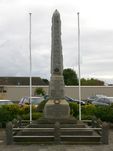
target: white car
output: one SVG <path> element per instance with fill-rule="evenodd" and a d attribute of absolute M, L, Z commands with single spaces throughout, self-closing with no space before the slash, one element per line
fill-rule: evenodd
<path fill-rule="evenodd" d="M 108 96 L 98 94 L 97 95 L 91 96 L 87 98 L 87 103 L 91 103 L 96 100 L 100 98 L 104 98 L 102 97 L 106 98 Z"/>
<path fill-rule="evenodd" d="M 44 100 L 44 97 L 43 96 L 39 96 L 37 97 L 31 97 L 31 102 L 33 106 L 34 104 L 36 108 L 40 102 Z M 30 102 L 30 97 L 24 97 L 20 100 L 19 105 L 22 106 L 26 104 L 28 104 L 29 106 Z"/>
<path fill-rule="evenodd" d="M 0 100 L 0 105 L 7 105 L 12 104 L 14 103 L 10 100 Z"/>
<path fill-rule="evenodd" d="M 111 105 L 113 102 L 113 97 L 107 97 L 110 101 Z"/>
<path fill-rule="evenodd" d="M 102 105 L 106 106 L 111 105 L 111 103 L 109 99 L 105 97 L 106 98 L 99 98 L 92 102 L 92 104 L 98 105 Z"/>

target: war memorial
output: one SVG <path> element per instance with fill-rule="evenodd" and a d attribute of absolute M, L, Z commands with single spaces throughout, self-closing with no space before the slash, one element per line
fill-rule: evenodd
<path fill-rule="evenodd" d="M 51 73 L 49 89 L 49 98 L 46 104 L 45 105 L 43 113 L 43 117 L 27 125 L 23 125 L 21 119 L 17 122 L 16 120 L 14 125 L 12 122 L 8 122 L 6 129 L 6 142 L 8 145 L 11 144 L 28 144 L 32 143 L 41 144 L 108 144 L 108 125 L 105 123 L 100 123 L 94 119 L 92 119 L 92 121 L 89 126 L 88 121 L 80 121 L 76 119 L 71 115 L 70 114 L 70 108 L 68 103 L 64 98 L 65 94 L 64 93 L 64 89 L 63 68 L 63 57 L 62 52 L 61 31 L 61 25 L 60 14 L 56 9 L 52 17 L 51 39 Z"/>

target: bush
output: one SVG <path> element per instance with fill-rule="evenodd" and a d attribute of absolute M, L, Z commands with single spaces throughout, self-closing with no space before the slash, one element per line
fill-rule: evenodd
<path fill-rule="evenodd" d="M 102 121 L 113 122 L 113 110 L 112 106 L 96 106 L 95 115 L 96 117 L 101 119 Z"/>
<path fill-rule="evenodd" d="M 30 111 L 30 106 L 29 105 L 25 105 L 21 107 L 19 107 L 19 115 L 26 114 L 28 114 Z M 36 111 L 36 107 L 33 105 L 32 106 L 32 112 L 35 112 Z"/>
<path fill-rule="evenodd" d="M 80 114 L 84 115 L 89 116 L 87 115 L 94 116 L 95 114 L 96 106 L 92 104 L 89 104 L 82 106 L 81 112 L 83 112 Z"/>
<path fill-rule="evenodd" d="M 85 105 L 81 106 L 81 116 L 82 120 L 91 120 L 93 116 L 95 116 L 103 121 L 109 122 L 113 122 L 113 105 L 109 106 L 98 106 L 91 104 L 87 104 L 89 105 Z M 74 117 L 78 118 L 79 112 L 79 105 L 75 103 L 69 103 L 70 107 L 71 112 L 70 110 L 71 115 L 75 116 Z"/>
<path fill-rule="evenodd" d="M 5 109 L 1 108 L 0 109 L 0 123 L 2 127 L 5 127 L 5 124 L 9 121 L 13 120 L 13 117 L 15 116 L 11 116 L 9 111 Z"/>
<path fill-rule="evenodd" d="M 32 119 L 35 120 L 40 119 L 38 118 L 42 117 L 43 114 L 38 112 L 33 112 L 32 115 Z M 23 114 L 22 117 L 23 120 L 29 120 L 30 118 L 30 114 L 29 113 L 27 114 Z"/>
<path fill-rule="evenodd" d="M 9 105 L 3 105 L 2 108 L 10 112 L 10 115 L 15 117 L 15 116 L 29 113 L 30 111 L 30 106 L 29 105 L 25 105 L 21 107 L 17 104 L 13 104 Z M 32 111 L 35 111 L 36 109 L 34 105 L 32 105 Z"/>
<path fill-rule="evenodd" d="M 17 104 L 12 104 L 14 105 L 4 105 L 0 106 L 0 124 L 3 126 L 5 126 L 5 123 L 9 122 L 7 121 L 12 121 L 13 119 L 18 117 L 18 116 L 22 117 L 26 117 L 24 118 L 29 120 L 29 117 L 30 109 L 29 105 L 24 105 L 26 106 L 21 107 Z M 33 118 L 36 119 L 40 117 L 41 115 L 41 113 L 37 113 L 36 110 L 35 106 L 32 106 Z"/>
<path fill-rule="evenodd" d="M 93 116 L 91 115 L 89 115 L 81 114 L 81 119 L 84 120 L 92 120 Z"/>
<path fill-rule="evenodd" d="M 92 104 L 88 104 L 90 105 L 83 105 L 81 109 L 82 117 L 83 120 L 87 120 L 92 119 L 93 116 L 95 116 L 103 121 L 109 122 L 113 122 L 113 105 L 109 106 L 96 106 Z M 0 124 L 5 125 L 6 122 L 11 121 L 15 118 L 17 118 L 17 116 L 21 116 L 23 120 L 29 120 L 30 115 L 30 110 L 29 105 L 24 105 L 26 106 L 21 107 L 16 104 L 12 105 L 6 105 L 0 106 Z M 33 120 L 39 119 L 43 114 L 43 112 L 42 114 L 45 104 L 47 101 L 44 100 L 38 105 L 37 110 L 33 105 L 32 108 L 32 114 Z M 70 114 L 77 118 L 79 114 L 79 105 L 75 103 L 71 102 L 70 104 L 69 102 L 70 110 Z"/>
<path fill-rule="evenodd" d="M 79 105 L 76 103 L 71 102 L 69 103 L 70 109 L 70 114 L 74 116 L 74 117 L 78 117 L 79 111 Z"/>

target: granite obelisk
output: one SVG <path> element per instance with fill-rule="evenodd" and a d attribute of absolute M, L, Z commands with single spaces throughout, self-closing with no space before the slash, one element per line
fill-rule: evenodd
<path fill-rule="evenodd" d="M 52 39 L 51 50 L 51 75 L 49 91 L 49 95 L 51 99 L 63 99 L 64 97 L 64 87 L 63 70 L 63 59 L 62 52 L 61 35 L 61 24 L 60 15 L 58 11 L 56 9 L 55 11 L 52 18 L 52 36 L 51 34 Z"/>
<path fill-rule="evenodd" d="M 70 110 L 69 105 L 65 99 L 64 98 L 64 86 L 63 69 L 63 59 L 62 50 L 61 33 L 61 25 L 60 14 L 56 9 L 52 17 L 52 24 L 51 33 L 52 31 L 51 38 L 51 75 L 49 89 L 49 99 L 45 106 L 44 110 L 44 114 L 45 118 L 61 119 L 62 118 L 69 118 L 70 114 Z"/>

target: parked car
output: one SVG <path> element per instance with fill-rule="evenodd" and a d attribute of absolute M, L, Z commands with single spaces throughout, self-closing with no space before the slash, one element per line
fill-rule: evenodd
<path fill-rule="evenodd" d="M 111 105 L 110 99 L 109 99 L 105 97 L 106 98 L 99 98 L 92 102 L 92 104 L 99 105 L 105 105 L 106 106 Z"/>
<path fill-rule="evenodd" d="M 96 96 L 91 96 L 87 98 L 87 103 L 91 103 L 99 98 L 108 97 L 104 95 L 94 95 Z"/>
<path fill-rule="evenodd" d="M 69 102 L 74 102 L 79 104 L 79 102 L 81 102 L 81 105 L 85 105 L 85 101 L 81 101 L 83 100 L 79 101 L 79 100 L 66 96 L 65 95 L 65 99 Z"/>
<path fill-rule="evenodd" d="M 0 105 L 7 105 L 12 104 L 14 103 L 10 100 L 0 100 Z"/>
<path fill-rule="evenodd" d="M 110 100 L 111 104 L 113 103 L 113 97 L 106 97 Z"/>
<path fill-rule="evenodd" d="M 44 97 L 43 96 L 40 96 L 36 97 L 31 97 L 32 106 L 33 105 L 35 105 L 37 107 L 40 102 L 44 100 Z M 30 102 L 30 97 L 24 97 L 19 101 L 19 105 L 22 106 L 26 104 L 28 104 L 29 106 Z"/>

